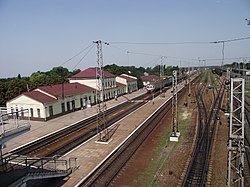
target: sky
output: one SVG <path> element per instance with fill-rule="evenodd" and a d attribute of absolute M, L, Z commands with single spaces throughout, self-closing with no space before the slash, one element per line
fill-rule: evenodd
<path fill-rule="evenodd" d="M 120 66 L 152 67 L 158 64 L 180 66 L 197 66 L 202 63 L 206 65 L 221 65 L 223 43 L 212 43 L 218 41 L 224 41 L 224 64 L 236 61 L 250 60 L 250 27 L 244 19 L 250 19 L 250 0 L 244 0 L 119 0 L 4 0 L 0 0 L 0 78 L 15 77 L 19 74 L 24 77 L 38 71 L 48 71 L 55 67 L 62 66 L 67 68 L 71 71 L 75 69 L 84 69 L 97 66 L 97 47 L 93 41 L 102 40 L 103 65 L 116 64 Z M 241 39 L 243 40 L 230 41 L 234 39 Z"/>

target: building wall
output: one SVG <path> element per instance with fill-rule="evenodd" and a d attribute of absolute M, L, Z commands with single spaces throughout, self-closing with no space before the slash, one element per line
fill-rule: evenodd
<path fill-rule="evenodd" d="M 132 82 L 128 82 L 128 92 L 133 92 L 137 90 L 138 90 L 137 81 L 136 80 Z"/>
<path fill-rule="evenodd" d="M 33 117 L 38 117 L 38 108 L 40 111 L 40 118 L 45 118 L 45 108 L 43 104 L 24 95 L 22 95 L 18 97 L 17 98 L 10 101 L 6 103 L 8 113 L 15 112 L 13 111 L 28 109 L 29 111 L 28 115 L 26 112 L 24 115 L 26 117 L 30 117 L 33 112 Z"/>
<path fill-rule="evenodd" d="M 72 83 L 78 83 L 88 86 L 92 88 L 97 89 L 97 80 L 95 79 L 70 79 L 69 82 Z M 116 87 L 116 82 L 115 78 L 106 78 L 105 77 L 104 82 L 105 89 L 112 88 Z"/>
<path fill-rule="evenodd" d="M 31 117 L 31 119 L 38 120 L 46 120 L 62 114 L 70 112 L 81 109 L 82 108 L 86 108 L 87 104 L 94 105 L 96 101 L 95 97 L 95 92 L 90 92 L 92 93 L 84 93 L 77 95 L 61 98 L 60 98 L 54 102 L 44 104 L 37 101 L 24 95 L 22 95 L 8 102 L 7 103 L 7 107 L 8 113 L 18 110 L 28 109 L 29 113 L 28 114 L 24 114 L 26 118 L 27 117 Z M 64 103 L 64 109 L 63 111 L 62 103 Z"/>
<path fill-rule="evenodd" d="M 128 93 L 138 90 L 137 81 L 137 80 L 129 82 L 124 78 L 118 77 L 116 77 L 116 81 L 125 85 L 126 85 L 125 92 Z"/>
<path fill-rule="evenodd" d="M 71 80 L 70 78 L 69 82 L 72 83 L 79 83 L 90 87 L 96 89 L 97 82 L 96 79 L 76 79 L 72 80 L 74 79 Z"/>

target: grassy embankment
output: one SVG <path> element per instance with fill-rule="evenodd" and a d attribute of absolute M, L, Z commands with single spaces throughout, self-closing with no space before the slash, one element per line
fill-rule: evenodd
<path fill-rule="evenodd" d="M 178 147 L 178 146 L 182 144 L 183 140 L 185 137 L 187 127 L 190 122 L 190 118 L 188 118 L 184 116 L 179 116 L 179 130 L 181 133 L 181 135 L 178 142 L 170 142 L 170 137 L 172 130 L 172 124 L 168 125 L 164 130 L 161 136 L 159 144 L 154 150 L 154 156 L 152 157 L 150 162 L 146 168 L 141 174 L 139 177 L 139 182 L 140 186 L 152 186 L 157 183 L 157 178 L 158 176 L 161 172 L 164 167 L 164 165 L 167 160 L 174 152 Z"/>

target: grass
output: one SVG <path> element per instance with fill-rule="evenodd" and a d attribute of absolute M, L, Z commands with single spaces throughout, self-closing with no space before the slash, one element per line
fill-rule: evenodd
<path fill-rule="evenodd" d="M 245 88 L 245 96 L 249 98 L 250 98 L 250 86 L 248 85 L 246 85 Z"/>
<path fill-rule="evenodd" d="M 165 129 L 161 136 L 159 144 L 154 150 L 155 154 L 146 168 L 140 175 L 138 181 L 139 179 L 140 186 L 152 186 L 157 183 L 157 179 L 156 175 L 160 173 L 158 172 L 161 171 L 166 161 L 174 152 L 178 146 L 179 145 L 183 142 L 187 127 L 190 121 L 190 118 L 186 118 L 188 119 L 183 119 L 179 121 L 179 130 L 181 133 L 181 135 L 178 142 L 170 142 L 170 135 L 172 131 L 172 124 L 165 128 Z"/>

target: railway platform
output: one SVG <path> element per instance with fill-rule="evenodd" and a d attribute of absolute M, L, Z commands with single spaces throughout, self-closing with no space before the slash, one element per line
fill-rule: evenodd
<path fill-rule="evenodd" d="M 172 94 L 170 89 L 165 92 L 165 97 L 157 96 L 159 97 L 154 98 L 154 101 L 149 101 L 144 105 L 138 109 L 116 123 L 114 125 L 120 124 L 119 126 L 108 144 L 104 144 L 96 143 L 98 139 L 97 135 L 81 145 L 77 147 L 63 156 L 62 159 L 68 159 L 72 157 L 77 157 L 77 164 L 79 168 L 66 178 L 62 186 L 67 187 L 76 186 L 80 186 L 83 181 L 100 165 L 128 139 L 152 114 L 166 102 L 171 98 Z M 184 82 L 178 85 L 178 89 L 182 89 L 184 86 Z"/>
<path fill-rule="evenodd" d="M 91 116 L 96 115 L 97 111 L 97 107 L 95 104 L 94 106 L 81 110 L 76 111 L 50 120 L 48 121 L 30 121 L 30 131 L 25 133 L 6 142 L 4 147 L 2 151 L 3 151 L 3 155 L 11 150 L 28 143 L 36 140 L 61 129 L 69 126 L 77 122 L 87 118 Z M 142 89 L 137 91 L 126 95 L 118 97 L 117 100 L 113 99 L 113 100 L 106 101 L 106 104 L 108 109 L 127 101 L 131 99 L 146 93 L 146 89 Z"/>
<path fill-rule="evenodd" d="M 130 137 L 157 109 L 171 98 L 172 94 L 170 89 L 165 92 L 165 97 L 159 96 L 150 101 L 146 101 L 146 104 L 119 121 L 113 125 L 118 127 L 108 144 L 104 144 L 96 143 L 98 139 L 97 135 L 80 145 L 61 157 L 60 159 L 67 160 L 71 158 L 77 158 L 76 163 L 79 166 L 78 169 L 64 179 L 62 186 L 80 186 L 81 182 L 86 178 L 100 165 Z M 46 122 L 31 122 L 31 130 L 28 132 L 6 143 L 6 147 L 3 149 L 3 153 L 7 153 L 7 152 L 20 146 L 28 143 L 61 129 L 69 126 L 77 122 L 92 116 L 97 113 L 97 106 L 93 106 L 93 107 L 71 113 L 51 120 Z M 107 108 L 111 108 L 138 96 L 146 93 L 146 90 L 139 90 L 139 91 L 117 98 L 117 100 L 113 100 L 107 101 Z M 185 86 L 184 82 L 179 84 L 177 89 L 181 89 Z M 135 102 L 141 102 L 140 100 Z"/>

